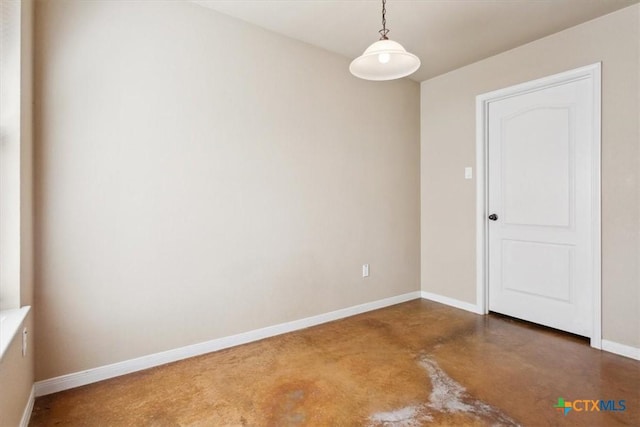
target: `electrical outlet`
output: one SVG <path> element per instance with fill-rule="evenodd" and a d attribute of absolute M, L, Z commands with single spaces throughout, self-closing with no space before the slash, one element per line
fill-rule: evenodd
<path fill-rule="evenodd" d="M 23 330 L 22 335 L 22 356 L 24 357 L 26 356 L 27 348 L 27 344 L 28 332 L 26 326 Z"/>
<path fill-rule="evenodd" d="M 369 275 L 369 264 L 363 264 L 362 269 L 362 277 L 368 277 Z"/>

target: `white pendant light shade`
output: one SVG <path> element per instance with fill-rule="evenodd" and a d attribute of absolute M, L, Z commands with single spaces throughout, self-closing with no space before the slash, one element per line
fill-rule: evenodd
<path fill-rule="evenodd" d="M 406 51 L 402 45 L 394 41 L 387 39 L 381 39 L 369 46 L 362 55 L 351 62 L 349 69 L 352 74 L 357 77 L 368 80 L 380 81 L 398 79 L 409 75 L 415 72 L 420 66 L 420 61 L 418 57 L 413 54 Z"/>
<path fill-rule="evenodd" d="M 416 71 L 420 66 L 420 61 L 418 57 L 411 53 L 407 52 L 401 44 L 388 39 L 387 35 L 389 31 L 386 27 L 386 0 L 382 0 L 382 28 L 379 32 L 381 37 L 378 41 L 370 45 L 361 56 L 352 61 L 349 68 L 350 72 L 355 76 L 363 79 L 377 81 L 391 80 L 401 78 L 409 75 Z"/>

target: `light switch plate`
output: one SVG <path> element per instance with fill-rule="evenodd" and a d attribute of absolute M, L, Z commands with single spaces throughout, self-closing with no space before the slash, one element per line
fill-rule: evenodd
<path fill-rule="evenodd" d="M 465 167 L 464 171 L 464 175 L 465 179 L 472 179 L 473 176 L 472 167 Z"/>
<path fill-rule="evenodd" d="M 363 264 L 362 269 L 362 277 L 368 277 L 369 275 L 369 264 Z"/>

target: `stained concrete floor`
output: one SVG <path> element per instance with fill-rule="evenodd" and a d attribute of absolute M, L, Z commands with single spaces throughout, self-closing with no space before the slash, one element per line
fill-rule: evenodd
<path fill-rule="evenodd" d="M 584 339 L 496 315 L 480 316 L 423 300 L 416 300 L 365 314 L 43 397 L 36 400 L 30 426 L 371 426 L 474 425 L 587 426 L 640 425 L 640 362 L 592 349 Z M 583 405 L 565 415 L 554 407 L 560 397 L 566 400 L 625 400 L 626 411 L 578 411 Z"/>

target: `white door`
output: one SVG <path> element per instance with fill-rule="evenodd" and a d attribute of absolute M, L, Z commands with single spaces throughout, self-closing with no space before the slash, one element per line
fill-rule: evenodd
<path fill-rule="evenodd" d="M 488 256 L 489 310 L 592 338 L 594 317 L 593 246 L 593 222 L 592 198 L 594 183 L 594 134 L 597 128 L 594 124 L 594 85 L 591 79 L 584 78 L 535 89 L 489 102 L 486 107 L 488 196 Z"/>

